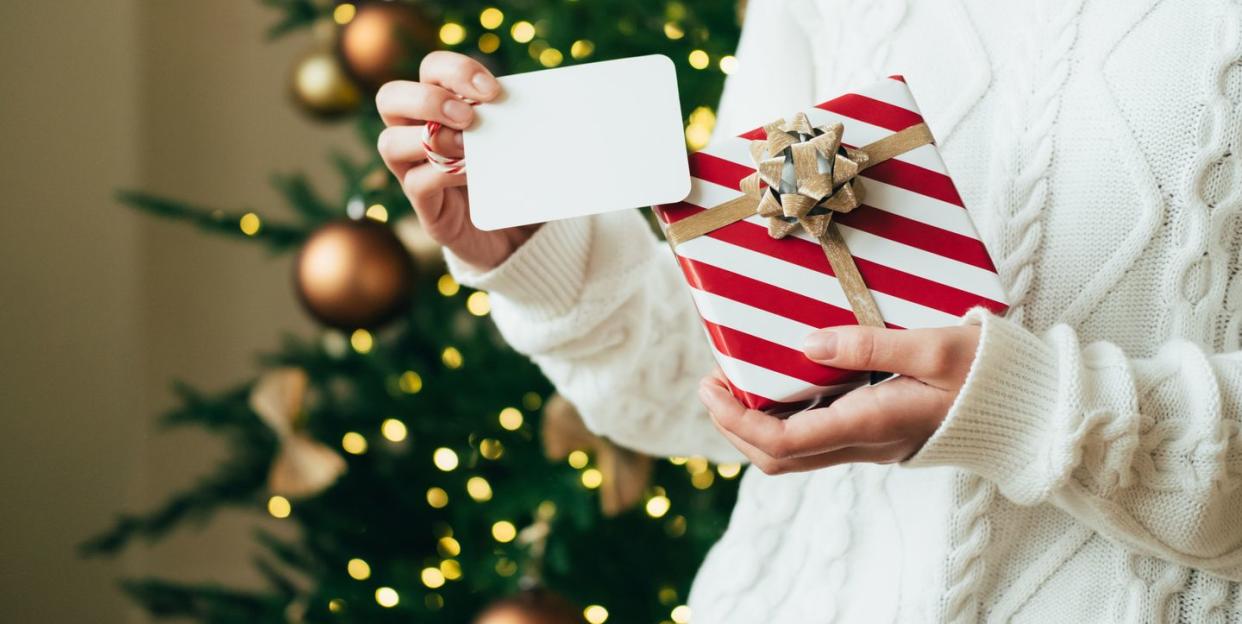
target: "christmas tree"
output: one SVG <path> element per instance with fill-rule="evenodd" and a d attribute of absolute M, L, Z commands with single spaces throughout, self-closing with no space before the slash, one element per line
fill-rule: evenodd
<path fill-rule="evenodd" d="M 264 355 L 265 373 L 221 394 L 205 394 L 177 384 L 180 406 L 162 417 L 165 425 L 203 427 L 227 438 L 232 453 L 216 470 L 152 510 L 124 515 L 81 548 L 87 556 L 112 556 L 137 540 L 155 541 L 224 507 L 252 508 L 297 526 L 288 536 L 257 531 L 264 587 L 179 583 L 156 578 L 124 579 L 124 590 L 153 616 L 204 622 L 468 622 L 482 614 L 496 621 L 685 622 L 685 595 L 699 562 L 723 530 L 735 497 L 738 465 L 711 466 L 702 458 L 649 459 L 592 435 L 531 363 L 505 346 L 490 323 L 487 293 L 467 292 L 452 280 L 378 156 L 362 162 L 336 156 L 344 197 L 326 199 L 301 175 L 275 178 L 297 218 L 275 223 L 257 211 L 232 213 L 137 192 L 122 192 L 122 200 L 133 207 L 298 256 L 292 293 L 324 327 L 320 335 L 287 339 L 278 352 Z M 551 0 L 324 3 L 318 0 L 262 0 L 275 11 L 274 37 L 309 30 L 317 41 L 293 72 L 295 103 L 316 118 L 356 122 L 361 141 L 372 147 L 382 126 L 370 101 L 375 88 L 387 79 L 415 79 L 420 56 L 437 47 L 471 54 L 501 74 L 652 53 L 665 53 L 677 63 L 688 147 L 704 145 L 738 33 L 736 6 L 711 1 Z"/>

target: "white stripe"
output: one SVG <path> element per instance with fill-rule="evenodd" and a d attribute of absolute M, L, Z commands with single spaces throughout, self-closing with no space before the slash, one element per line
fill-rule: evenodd
<path fill-rule="evenodd" d="M 804 338 L 818 328 L 696 288 L 690 288 L 701 317 L 709 322 L 745 333 L 801 352 Z"/>
<path fill-rule="evenodd" d="M 863 182 L 864 200 L 868 207 L 881 210 L 975 239 L 979 238 L 967 212 L 961 207 L 924 195 L 878 181 L 868 179 Z M 686 202 L 705 208 L 715 206 L 740 196 L 740 191 L 699 178 L 692 178 L 692 188 Z"/>
<path fill-rule="evenodd" d="M 719 352 L 712 343 L 713 354 L 725 375 L 733 385 L 746 392 L 779 402 L 797 402 L 808 401 L 824 397 L 839 395 L 866 384 L 865 380 L 851 383 L 828 386 L 816 386 L 796 378 L 731 357 Z"/>
<path fill-rule="evenodd" d="M 922 115 L 920 109 L 914 99 L 906 83 L 902 81 L 890 78 L 886 78 L 864 88 L 854 91 L 854 93 L 884 102 Z"/>
<path fill-rule="evenodd" d="M 860 147 L 894 134 L 893 131 L 821 109 L 805 109 L 806 114 L 813 125 L 826 125 L 838 122 L 843 123 L 845 130 L 843 140 L 847 144 Z M 701 151 L 753 169 L 753 161 L 750 154 L 749 147 L 751 140 L 738 137 L 721 137 Z M 893 158 L 898 160 L 922 167 L 942 174 L 946 174 L 945 166 L 934 146 L 929 144 L 922 146 Z"/>
<path fill-rule="evenodd" d="M 997 276 L 994 272 L 844 225 L 837 224 L 853 256 L 997 301 L 1004 301 L 1004 292 Z M 700 206 L 714 206 L 736 197 L 741 193 L 695 178 L 693 182 L 691 196 L 686 200 Z M 793 236 L 812 243 L 819 244 L 808 232 L 798 228 Z M 744 221 L 766 228 L 768 219 L 754 215 Z M 962 208 L 949 206 L 965 223 L 969 227 L 969 218 Z"/>
<path fill-rule="evenodd" d="M 677 255 L 735 273 L 845 309 L 851 308 L 836 278 L 765 254 L 721 241 L 708 236 L 701 236 L 679 245 L 676 250 Z M 945 312 L 873 290 L 871 292 L 884 319 L 899 326 L 909 328 L 951 326 L 957 324 L 958 318 Z"/>

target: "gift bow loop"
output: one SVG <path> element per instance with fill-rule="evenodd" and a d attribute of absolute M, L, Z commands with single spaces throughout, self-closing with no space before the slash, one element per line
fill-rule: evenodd
<path fill-rule="evenodd" d="M 886 326 L 877 306 L 832 218 L 834 213 L 848 213 L 861 205 L 864 193 L 857 176 L 867 168 L 934 141 L 924 123 L 918 123 L 861 148 L 851 148 L 841 144 L 845 126 L 840 123 L 813 127 L 805 113 L 799 112 L 790 123 L 781 118 L 763 126 L 766 138 L 750 141 L 749 152 L 756 169 L 738 183 L 742 196 L 668 225 L 666 233 L 669 242 L 674 246 L 753 215 L 768 218 L 768 235 L 777 239 L 785 238 L 801 227 L 819 242 L 860 324 L 881 327 Z"/>
<path fill-rule="evenodd" d="M 302 414 L 309 381 L 306 371 L 296 368 L 279 368 L 268 372 L 259 379 L 252 390 L 249 399 L 250 408 L 271 428 L 277 439 L 278 449 L 269 473 L 268 486 L 272 493 L 292 497 L 304 497 L 314 495 L 332 484 L 347 468 L 343 458 L 329 447 L 313 438 L 296 423 Z"/>

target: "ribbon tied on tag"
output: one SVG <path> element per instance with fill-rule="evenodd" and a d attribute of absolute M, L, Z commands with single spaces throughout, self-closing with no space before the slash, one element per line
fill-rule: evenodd
<path fill-rule="evenodd" d="M 749 150 L 756 170 L 738 182 L 742 196 L 668 225 L 666 236 L 674 246 L 753 215 L 768 218 L 768 234 L 775 239 L 786 238 L 800 227 L 819 242 L 859 324 L 877 327 L 885 326 L 878 308 L 833 220 L 833 214 L 850 212 L 861 205 L 864 192 L 857 175 L 869 167 L 934 141 L 926 125 L 919 123 L 861 148 L 842 146 L 843 123 L 813 127 L 805 113 L 798 113 L 791 122 L 779 119 L 764 126 L 766 139 L 751 141 Z"/>

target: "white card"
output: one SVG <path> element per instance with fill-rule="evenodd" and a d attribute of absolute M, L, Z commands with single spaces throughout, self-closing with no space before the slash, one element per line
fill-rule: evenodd
<path fill-rule="evenodd" d="M 498 100 L 476 106 L 476 122 L 463 134 L 471 217 L 477 228 L 490 230 L 645 206 L 679 202 L 690 193 L 690 179 L 674 65 L 667 56 L 654 55 L 499 77 L 504 92 Z"/>

